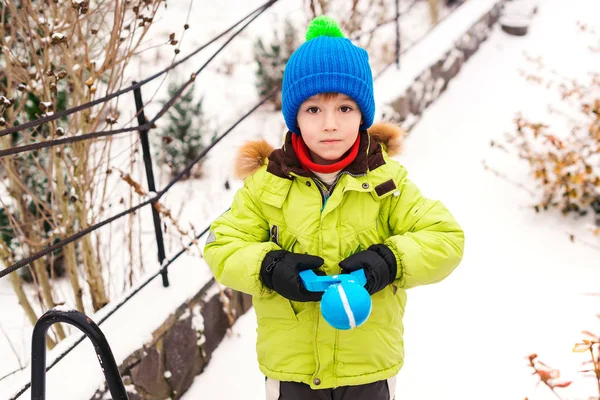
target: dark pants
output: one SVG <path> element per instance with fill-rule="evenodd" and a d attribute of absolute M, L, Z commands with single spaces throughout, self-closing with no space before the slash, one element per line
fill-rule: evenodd
<path fill-rule="evenodd" d="M 281 382 L 269 379 L 266 381 L 266 400 L 394 400 L 394 392 L 390 396 L 390 391 L 395 391 L 395 380 L 383 380 L 368 384 L 356 386 L 348 386 L 329 389 L 314 390 L 308 385 L 302 383 L 290 382 Z"/>

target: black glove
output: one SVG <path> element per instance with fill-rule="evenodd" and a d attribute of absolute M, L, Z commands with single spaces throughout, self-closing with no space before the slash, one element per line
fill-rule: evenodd
<path fill-rule="evenodd" d="M 267 253 L 262 263 L 261 268 L 260 275 L 264 285 L 268 288 L 275 291 L 284 297 L 290 300 L 302 302 L 307 302 L 311 301 L 316 302 L 320 301 L 323 294 L 322 292 L 311 292 L 307 290 L 298 273 L 308 269 L 314 269 L 323 265 L 324 261 L 321 257 L 311 255 L 294 253 L 284 250 L 276 250 Z"/>
<path fill-rule="evenodd" d="M 366 250 L 353 254 L 339 263 L 339 264 L 345 274 L 360 269 L 364 269 L 367 280 L 365 287 L 369 293 L 371 295 L 383 289 L 395 280 L 397 271 L 397 266 L 395 256 L 391 249 L 385 245 L 381 244 L 377 244 L 371 246 Z"/>

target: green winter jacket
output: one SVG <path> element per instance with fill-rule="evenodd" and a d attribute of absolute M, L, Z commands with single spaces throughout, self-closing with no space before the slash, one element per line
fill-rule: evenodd
<path fill-rule="evenodd" d="M 398 373 L 403 363 L 403 318 L 406 301 L 406 289 L 441 281 L 457 267 L 463 255 L 464 237 L 462 229 L 442 203 L 423 197 L 418 188 L 408 179 L 405 168 L 388 157 L 392 144 L 397 142 L 400 129 L 379 123 L 362 134 L 359 154 L 353 163 L 344 170 L 326 204 L 313 174 L 302 169 L 291 146 L 290 132 L 282 149 L 265 151 L 265 142 L 246 145 L 236 163 L 252 173 L 244 181 L 244 185 L 236 194 L 231 209 L 212 224 L 204 255 L 218 282 L 233 289 L 252 295 L 258 323 L 256 347 L 260 369 L 266 376 L 276 380 L 303 382 L 315 389 L 364 384 L 393 377 Z M 365 324 L 348 331 L 334 330 L 321 316 L 318 302 L 307 303 L 290 301 L 263 286 L 259 274 L 263 258 L 268 252 L 281 249 L 320 256 L 325 260 L 322 270 L 329 275 L 340 273 L 339 261 L 376 243 L 383 243 L 390 247 L 396 256 L 398 268 L 397 278 L 393 284 L 372 296 L 372 312 Z M 256 169 L 247 166 L 257 159 Z"/>

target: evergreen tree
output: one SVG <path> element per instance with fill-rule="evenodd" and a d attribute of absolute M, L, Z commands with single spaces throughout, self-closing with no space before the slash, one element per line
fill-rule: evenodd
<path fill-rule="evenodd" d="M 206 148 L 207 144 L 206 136 L 209 130 L 209 125 L 203 110 L 203 96 L 198 101 L 194 99 L 193 88 L 193 83 L 168 111 L 168 122 L 160 134 L 162 145 L 162 159 L 169 168 L 172 176 L 177 175 Z M 184 178 L 201 176 L 201 161 Z M 181 85 L 171 82 L 168 89 L 169 97 L 172 97 Z M 214 140 L 214 132 L 210 132 L 210 141 Z"/>
<path fill-rule="evenodd" d="M 260 96 L 264 96 L 277 86 L 281 86 L 285 66 L 289 58 L 297 46 L 297 37 L 296 32 L 290 21 L 286 19 L 285 24 L 283 41 L 280 40 L 276 30 L 274 33 L 274 41 L 266 48 L 261 38 L 257 39 L 254 46 L 254 57 L 258 67 L 256 74 L 256 86 Z M 269 102 L 273 104 L 276 110 L 281 110 L 281 90 L 277 95 L 271 98 Z"/>

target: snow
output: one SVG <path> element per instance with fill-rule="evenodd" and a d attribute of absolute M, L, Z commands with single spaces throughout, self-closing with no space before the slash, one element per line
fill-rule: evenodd
<path fill-rule="evenodd" d="M 60 305 L 58 306 L 54 306 L 52 310 L 64 313 L 69 313 L 73 312 L 73 309 L 64 305 Z"/>
<path fill-rule="evenodd" d="M 533 16 L 538 5 L 538 0 L 514 0 L 507 2 L 503 11 L 503 15 L 510 16 L 514 16 L 519 15 L 530 18 Z"/>
<path fill-rule="evenodd" d="M 213 353 L 210 361 L 203 373 L 196 378 L 192 386 L 181 399 L 235 399 L 239 398 L 248 399 L 264 399 L 264 377 L 259 370 L 255 355 L 256 327 L 254 308 L 250 310 L 239 318 L 224 340 Z"/>
<path fill-rule="evenodd" d="M 418 76 L 427 68 L 436 63 L 443 54 L 453 49 L 457 40 L 465 31 L 465 27 L 471 27 L 487 12 L 496 4 L 497 0 L 479 0 L 475 1 L 465 1 L 450 17 L 443 20 L 416 46 L 408 52 L 400 56 L 400 69 L 395 68 L 388 68 L 375 83 L 376 103 L 376 109 L 380 111 L 389 103 L 407 90 Z"/>
<path fill-rule="evenodd" d="M 547 116 L 546 101 L 557 98 L 525 81 L 518 71 L 529 67 L 521 53 L 539 54 L 560 72 L 580 76 L 599 60 L 591 55 L 574 21 L 598 22 L 592 19 L 600 10 L 598 1 L 573 0 L 567 9 L 560 0 L 547 0 L 533 19 L 527 37 L 511 37 L 495 28 L 487 42 L 466 64 L 439 101 L 426 111 L 407 139 L 405 153 L 398 159 L 406 165 L 412 178 L 428 197 L 440 198 L 451 209 L 466 231 L 467 245 L 464 262 L 452 276 L 438 285 L 410 290 L 406 316 L 406 364 L 399 377 L 397 393 L 399 399 L 457 398 L 463 400 L 550 399 L 555 397 L 544 388 L 535 389 L 535 382 L 526 366 L 526 355 L 536 351 L 544 361 L 574 376 L 582 359 L 570 352 L 582 329 L 599 330 L 594 314 L 598 312 L 600 297 L 584 296 L 598 290 L 598 238 L 590 237 L 587 224 L 551 214 L 535 214 L 530 207 L 535 199 L 506 180 L 482 168 L 482 160 L 514 181 L 529 185 L 526 166 L 514 157 L 489 148 L 490 139 L 497 140 L 512 129 L 515 112 L 526 111 L 535 118 Z M 206 179 L 179 183 L 160 200 L 172 208 L 184 227 L 188 221 L 201 229 L 226 209 L 241 182 L 230 179 L 232 157 L 243 140 L 263 137 L 275 146 L 281 142 L 284 125 L 280 115 L 262 108 L 215 147 L 204 165 Z M 212 276 L 198 253 L 204 239 L 169 268 L 170 288 L 163 288 L 159 276 L 101 326 L 119 363 L 150 340 L 150 334 L 181 304 L 195 294 Z M 256 324 L 252 309 L 240 319 L 184 399 L 264 398 L 264 378 L 258 370 L 255 354 Z M 216 124 L 220 133 L 258 100 L 253 85 L 250 47 L 247 40 L 237 40 L 196 81 L 197 93 L 207 93 L 207 114 L 218 116 Z M 492 6 L 493 0 L 468 1 L 401 58 L 401 69 L 388 68 L 375 83 L 377 109 L 405 91 L 420 72 L 452 47 L 458 36 Z M 87 399 L 104 380 L 92 347 L 87 339 L 47 374 L 47 399 Z M 219 1 L 213 9 L 194 1 L 193 16 L 199 15 L 204 22 L 190 25 L 181 55 L 263 2 Z M 31 326 L 22 313 L 6 279 L 0 279 L 1 327 L 14 334 L 17 346 L 28 350 Z M 158 269 L 150 210 L 141 211 L 146 273 L 135 278 L 138 283 Z M 279 3 L 239 37 L 245 39 L 268 34 L 277 13 L 298 12 Z M 3 363 L 0 377 L 29 359 L 28 351 L 14 354 L 3 339 L 0 344 Z M 0 382 L 0 397 L 7 398 L 29 380 L 29 369 Z M 118 275 L 131 260 L 113 247 L 110 273 Z M 220 44 L 208 48 L 180 73 L 188 77 Z M 48 354 L 48 364 L 80 337 L 76 332 Z M 579 378 L 568 392 L 586 397 L 594 387 Z M 230 77 L 214 70 L 232 59 L 240 64 Z M 173 234 L 167 238 L 167 255 L 182 246 Z M 146 102 L 159 87 L 160 79 L 143 90 Z M 199 308 L 192 309 L 194 326 L 204 326 Z M 148 76 L 148 67 L 141 61 L 137 78 Z M 162 20 L 171 31 L 183 21 Z M 90 317 L 97 321 L 113 308 L 109 307 Z M 129 140 L 115 139 L 115 147 L 127 147 Z M 159 107 L 156 101 L 146 114 L 150 118 Z M 162 188 L 167 181 L 157 175 L 157 188 Z M 172 6 L 182 8 L 187 16 L 187 1 Z M 216 295 L 219 289 L 214 285 L 206 296 Z M 231 190 L 223 190 L 224 181 L 230 180 Z M 162 49 L 163 64 L 171 61 Z M 569 242 L 569 234 L 576 234 L 575 243 Z M 124 164 L 115 158 L 110 166 Z M 70 376 L 69 385 L 63 385 L 65 376 Z M 123 291 L 111 286 L 111 294 Z M 20 398 L 31 397 L 28 390 Z"/>

